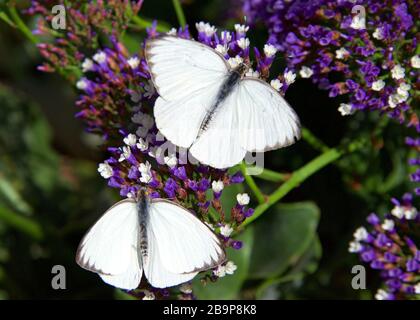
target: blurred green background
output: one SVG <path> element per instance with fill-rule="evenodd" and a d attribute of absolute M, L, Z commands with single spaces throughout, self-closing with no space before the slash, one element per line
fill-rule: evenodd
<path fill-rule="evenodd" d="M 58 75 L 38 72 L 36 68 L 42 61 L 36 47 L 25 39 L 20 33 L 0 20 L 0 299 L 86 299 L 125 298 L 123 294 L 106 285 L 94 274 L 83 270 L 75 264 L 74 257 L 78 243 L 84 233 L 106 208 L 119 198 L 118 191 L 110 189 L 96 171 L 97 164 L 107 157 L 98 148 L 100 140 L 84 132 L 81 122 L 74 118 L 76 93 L 72 86 Z M 327 93 L 319 90 L 307 80 L 298 80 L 287 92 L 286 98 L 299 115 L 304 126 L 328 146 L 335 147 L 362 138 L 368 141 L 363 149 L 345 156 L 308 179 L 239 236 L 244 240 L 244 248 L 239 251 L 229 251 L 230 257 L 238 266 L 238 272 L 204 288 L 198 282 L 194 284 L 199 298 L 331 299 L 370 299 L 379 285 L 377 274 L 368 273 L 367 284 L 370 290 L 355 291 L 351 287 L 351 267 L 359 263 L 357 257 L 346 251 L 353 232 L 372 210 L 381 213 L 389 209 L 391 196 L 400 196 L 409 189 L 407 160 L 410 154 L 404 144 L 404 137 L 409 134 L 403 127 L 375 113 L 358 113 L 350 117 L 342 117 L 336 110 L 341 100 L 328 98 Z M 183 1 L 187 22 L 192 26 L 201 19 L 221 27 L 232 27 L 234 22 L 242 22 L 239 0 L 237 7 L 228 1 Z M 320 153 L 303 140 L 288 149 L 265 153 L 265 166 L 276 171 L 289 172 L 305 164 Z M 176 16 L 170 0 L 146 1 L 140 13 L 144 17 L 157 19 L 177 27 Z M 52 290 L 51 285 L 53 265 L 64 265 L 67 272 L 67 290 Z M 245 185 L 228 188 L 223 196 L 226 207 L 232 206 L 237 192 L 248 191 Z M 258 26 L 248 35 L 254 45 L 264 45 L 267 34 Z M 280 184 L 257 180 L 263 191 L 269 193 Z M 126 38 L 132 43 L 140 43 L 143 34 L 130 35 Z M 274 66 L 273 74 L 283 69 L 281 56 Z"/>

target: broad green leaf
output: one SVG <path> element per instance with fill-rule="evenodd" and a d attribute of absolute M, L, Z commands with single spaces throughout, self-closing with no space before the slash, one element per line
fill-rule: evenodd
<path fill-rule="evenodd" d="M 306 275 L 314 273 L 317 269 L 322 253 L 322 246 L 320 242 L 319 238 L 316 234 L 309 247 L 297 262 L 297 263 L 293 266 L 283 275 L 277 278 L 264 280 L 258 288 L 256 294 L 257 299 L 278 299 L 280 295 L 278 287 L 279 285 L 294 281 L 299 281 L 303 279 Z"/>
<path fill-rule="evenodd" d="M 114 292 L 114 296 L 115 300 L 137 300 L 136 298 L 123 291 L 119 289 L 115 289 Z"/>
<path fill-rule="evenodd" d="M 233 261 L 237 266 L 237 269 L 233 275 L 227 275 L 219 279 L 214 283 L 208 283 L 205 287 L 200 281 L 200 276 L 196 277 L 193 282 L 194 294 L 200 299 L 212 300 L 221 299 L 226 300 L 233 299 L 237 299 L 243 284 L 247 277 L 250 262 L 251 250 L 253 242 L 253 228 L 251 225 L 242 233 L 236 239 L 243 242 L 243 247 L 239 250 L 228 248 L 226 253 L 229 261 Z"/>
<path fill-rule="evenodd" d="M 292 265 L 296 264 L 311 244 L 314 238 L 319 218 L 319 209 L 313 202 L 302 202 L 301 203 L 279 204 L 273 207 L 263 218 L 255 223 L 255 239 L 251 259 L 250 274 L 251 278 L 274 278 L 278 277 Z"/>

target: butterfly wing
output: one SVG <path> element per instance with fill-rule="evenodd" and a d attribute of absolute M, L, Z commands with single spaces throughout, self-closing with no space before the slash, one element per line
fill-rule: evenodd
<path fill-rule="evenodd" d="M 300 122 L 295 112 L 278 92 L 264 81 L 256 78 L 246 78 L 241 80 L 235 93 L 235 100 L 240 111 L 238 111 L 240 145 L 248 151 L 252 152 L 256 151 L 261 152 L 276 149 L 290 145 L 300 138 Z"/>
<path fill-rule="evenodd" d="M 144 270 L 145 275 L 151 285 L 156 288 L 165 288 L 181 284 L 187 282 L 191 280 L 196 276 L 198 272 L 188 273 L 176 273 L 168 271 L 164 266 L 161 257 L 162 254 L 159 250 L 158 240 L 155 235 L 149 227 L 148 232 L 148 257 L 143 260 Z"/>
<path fill-rule="evenodd" d="M 137 287 L 140 282 L 142 271 L 138 253 L 138 237 L 139 231 L 136 204 L 133 200 L 127 199 L 117 203 L 108 210 L 94 225 L 87 233 L 82 240 L 79 246 L 76 256 L 76 262 L 82 267 L 86 269 L 100 274 L 104 281 L 118 287 L 130 289 Z"/>
<path fill-rule="evenodd" d="M 224 80 L 228 74 L 229 67 L 224 58 L 216 51 L 208 46 L 195 41 L 172 36 L 163 36 L 147 41 L 145 53 L 153 82 L 160 96 L 155 103 L 154 112 L 157 127 L 166 138 L 176 145 L 188 148 L 196 138 L 204 116 L 214 102 L 219 89 Z"/>
<path fill-rule="evenodd" d="M 149 213 L 148 234 L 151 233 L 149 241 L 153 241 L 152 246 L 156 245 L 159 258 L 159 264 L 166 270 L 172 273 L 181 274 L 195 273 L 204 270 L 217 266 L 225 260 L 225 253 L 219 238 L 202 222 L 190 212 L 181 206 L 168 200 L 160 199 L 153 199 L 150 205 Z"/>
<path fill-rule="evenodd" d="M 238 105 L 238 97 L 239 87 L 235 86 L 226 98 L 217 108 L 215 112 L 211 117 L 208 127 L 205 131 L 201 133 L 197 140 L 192 145 L 190 151 L 191 155 L 202 163 L 220 169 L 231 167 L 237 164 L 244 158 L 246 151 L 240 144 L 239 129 L 240 113 L 243 112 Z"/>

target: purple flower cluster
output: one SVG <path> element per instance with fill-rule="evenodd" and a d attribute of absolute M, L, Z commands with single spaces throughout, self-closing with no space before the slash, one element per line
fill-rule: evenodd
<path fill-rule="evenodd" d="M 413 149 L 416 154 L 416 157 L 409 159 L 409 165 L 410 165 L 416 168 L 415 170 L 410 176 L 411 181 L 417 184 L 420 182 L 420 154 L 419 156 L 420 148 L 420 138 L 416 138 L 408 137 L 406 139 L 406 145 L 407 145 Z M 416 194 L 416 195 L 420 195 L 420 188 L 418 187 L 414 190 Z"/>
<path fill-rule="evenodd" d="M 38 46 L 41 53 L 46 61 L 39 69 L 45 72 L 53 72 L 57 71 L 73 80 L 78 70 L 74 69 L 85 57 L 87 51 L 98 50 L 102 37 L 116 36 L 126 29 L 129 22 L 132 16 L 138 13 L 144 0 L 131 1 L 127 0 L 114 0 L 82 1 L 44 0 L 42 1 L 31 1 L 30 7 L 25 10 L 25 14 L 38 16 L 37 23 L 37 27 L 34 31 L 34 34 L 47 39 L 51 36 L 54 40 L 53 43 L 42 43 Z M 51 8 L 59 4 L 65 5 L 66 11 L 66 29 L 64 33 L 59 32 L 51 28 L 51 21 L 53 17 L 51 13 Z"/>
<path fill-rule="evenodd" d="M 370 226 L 370 231 L 364 227 L 358 228 L 354 234 L 354 240 L 350 242 L 349 251 L 358 254 L 360 258 L 364 263 L 368 263 L 372 269 L 379 270 L 384 283 L 383 288 L 379 289 L 374 298 L 381 300 L 408 299 L 415 299 L 420 297 L 420 252 L 415 243 L 418 241 L 418 230 L 420 223 L 420 215 L 416 208 L 412 205 L 412 194 L 405 194 L 401 202 L 395 199 L 391 200 L 394 206 L 390 213 L 386 214 L 383 221 L 374 213 L 370 214 L 367 219 Z"/>
<path fill-rule="evenodd" d="M 289 68 L 298 72 L 304 78 L 309 78 L 321 88 L 328 90 L 331 97 L 344 95 L 348 101 L 341 104 L 339 110 L 344 116 L 359 110 L 379 110 L 420 131 L 419 121 L 415 110 L 418 99 L 419 77 L 420 59 L 418 50 L 419 34 L 415 22 L 420 15 L 420 8 L 415 0 L 394 0 L 382 1 L 376 0 L 334 1 L 324 0 L 308 1 L 298 0 L 294 1 L 276 0 L 245 0 L 243 10 L 251 23 L 262 21 L 268 29 L 270 43 L 283 53 Z"/>

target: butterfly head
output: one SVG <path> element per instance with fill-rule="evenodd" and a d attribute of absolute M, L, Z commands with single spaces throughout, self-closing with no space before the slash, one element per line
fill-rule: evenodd
<path fill-rule="evenodd" d="M 235 71 L 239 73 L 241 77 L 242 79 L 249 70 L 251 68 L 245 63 L 240 63 L 235 69 Z"/>

